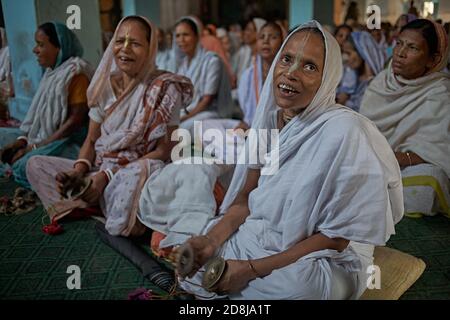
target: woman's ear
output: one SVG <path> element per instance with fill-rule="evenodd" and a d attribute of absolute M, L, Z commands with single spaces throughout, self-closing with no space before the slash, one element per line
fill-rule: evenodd
<path fill-rule="evenodd" d="M 429 60 L 427 64 L 426 65 L 427 69 L 431 69 L 437 65 L 440 61 L 440 57 L 438 53 L 435 53 Z"/>

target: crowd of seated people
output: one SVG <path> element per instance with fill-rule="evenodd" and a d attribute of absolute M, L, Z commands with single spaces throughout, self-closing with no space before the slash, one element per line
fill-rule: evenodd
<path fill-rule="evenodd" d="M 253 18 L 240 27 L 218 28 L 194 16 L 181 17 L 167 33 L 142 16 L 127 16 L 120 21 L 98 65 L 93 67 L 83 59 L 83 49 L 76 35 L 63 24 L 56 22 L 45 23 L 36 28 L 34 52 L 43 71 L 42 79 L 20 128 L 0 127 L 0 175 L 11 174 L 18 184 L 35 191 L 54 225 L 76 212 L 83 212 L 100 216 L 111 236 L 135 237 L 154 230 L 152 250 L 168 256 L 185 243 L 193 249 L 194 266 L 187 279 L 180 279 L 181 288 L 203 299 L 358 299 L 363 293 L 367 279 L 366 268 L 372 264 L 375 246 L 385 246 L 401 218 L 450 214 L 450 90 L 448 31 L 439 23 L 409 14 L 399 17 L 394 27 L 384 22 L 382 30 L 370 30 L 356 24 L 337 26 L 333 32 L 315 20 L 288 30 L 282 22 Z M 276 130 L 279 142 L 254 163 L 212 166 L 206 162 L 194 166 L 180 165 L 172 158 L 181 128 L 195 137 L 199 123 L 205 128 L 235 132 L 247 152 L 253 141 L 240 134 L 249 130 Z M 227 268 L 221 281 L 207 291 L 201 285 L 206 263 L 216 255 L 227 261 Z M 0 87 L 10 89 L 14 77 L 3 31 L 0 58 Z M 270 175 L 263 174 L 271 164 L 267 159 L 276 151 L 278 170 Z M 14 94 L 9 91 L 1 97 L 7 99 Z M 222 178 L 225 173 L 232 174 L 227 182 Z"/>

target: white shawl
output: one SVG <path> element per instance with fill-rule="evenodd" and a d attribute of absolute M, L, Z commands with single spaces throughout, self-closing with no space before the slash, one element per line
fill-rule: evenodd
<path fill-rule="evenodd" d="M 360 112 L 374 122 L 387 139 L 394 151 L 404 152 L 409 151 L 418 154 L 422 159 L 443 169 L 450 178 L 450 75 L 442 72 L 434 72 L 418 79 L 408 80 L 394 76 L 391 64 L 388 69 L 379 74 L 368 87 L 362 102 Z"/>
<path fill-rule="evenodd" d="M 313 21 L 298 28 L 292 33 L 310 27 L 319 29 L 325 38 L 326 58 L 321 87 L 311 103 L 301 115 L 293 119 L 280 133 L 280 146 L 278 150 L 280 157 L 280 170 L 273 176 L 261 176 L 256 189 L 249 196 L 250 216 L 224 247 L 223 255 L 225 259 L 258 259 L 282 252 L 318 232 L 332 238 L 340 237 L 355 242 L 372 245 L 385 245 L 391 235 L 395 233 L 394 226 L 403 217 L 403 196 L 400 169 L 390 146 L 374 125 L 366 118 L 344 107 L 334 103 L 336 88 L 342 75 L 342 67 L 340 49 L 335 39 L 317 22 Z M 232 297 L 238 299 L 297 299 L 302 297 L 312 288 L 323 288 L 323 299 L 329 298 L 332 273 L 329 264 L 340 265 L 348 272 L 364 272 L 360 259 L 351 246 L 341 253 L 333 250 L 318 251 L 299 259 L 296 263 L 275 271 L 267 277 L 253 281 L 240 294 Z M 256 117 L 253 124 L 254 128 L 275 128 L 274 113 L 277 109 L 273 95 L 273 73 L 280 54 L 275 59 L 264 86 Z M 222 212 L 226 212 L 245 182 L 248 170 L 247 165 L 238 165 L 231 185 L 222 206 Z M 365 281 L 360 277 L 355 297 L 364 290 Z M 311 288 L 298 288 L 298 282 L 311 284 Z"/>
<path fill-rule="evenodd" d="M 48 68 L 45 72 L 40 83 L 24 121 L 19 129 L 28 134 L 29 143 L 38 143 L 52 136 L 64 122 L 68 115 L 68 88 L 74 76 L 80 74 L 84 74 L 90 78 L 92 74 L 92 70 L 88 63 L 78 57 L 71 57 L 55 69 Z"/>

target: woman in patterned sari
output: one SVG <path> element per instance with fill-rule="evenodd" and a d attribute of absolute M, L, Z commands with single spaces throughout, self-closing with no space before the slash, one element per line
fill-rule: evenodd
<path fill-rule="evenodd" d="M 77 209 L 82 209 L 99 205 L 106 219 L 106 228 L 110 234 L 128 236 L 141 234 L 145 229 L 136 219 L 140 192 L 146 180 L 161 169 L 169 159 L 172 145 L 170 141 L 171 133 L 178 127 L 180 109 L 190 103 L 193 89 L 189 79 L 156 69 L 155 62 L 157 51 L 157 29 L 146 18 L 131 16 L 123 19 L 116 30 L 114 37 L 105 53 L 88 90 L 88 101 L 90 108 L 90 124 L 88 136 L 81 150 L 77 162 L 58 158 L 36 157 L 31 159 L 27 168 L 28 178 L 54 222 Z M 91 185 L 83 195 L 74 199 L 60 199 L 74 182 L 86 176 L 90 177 Z"/>

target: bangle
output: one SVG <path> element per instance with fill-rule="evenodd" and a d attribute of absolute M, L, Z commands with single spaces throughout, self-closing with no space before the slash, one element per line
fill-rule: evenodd
<path fill-rule="evenodd" d="M 108 183 L 109 182 L 113 179 L 114 174 L 112 170 L 110 169 L 105 169 L 107 170 L 103 170 L 103 171 L 106 175 L 108 179 Z"/>
<path fill-rule="evenodd" d="M 18 141 L 21 140 L 25 141 L 28 145 L 28 140 L 26 136 L 21 136 L 17 138 Z"/>
<path fill-rule="evenodd" d="M 88 167 L 88 171 L 91 171 L 92 167 L 92 165 L 90 161 L 86 159 L 80 159 L 76 160 L 73 166 L 75 168 L 77 164 L 81 163 L 87 166 Z"/>
<path fill-rule="evenodd" d="M 406 152 L 406 154 L 408 158 L 409 162 L 409 166 L 412 166 L 412 160 L 409 152 Z"/>
<path fill-rule="evenodd" d="M 255 274 L 257 278 L 262 278 L 262 276 L 260 276 L 260 275 L 256 270 L 254 266 L 251 261 L 252 260 L 247 260 L 248 263 L 250 268 L 254 274 Z"/>

